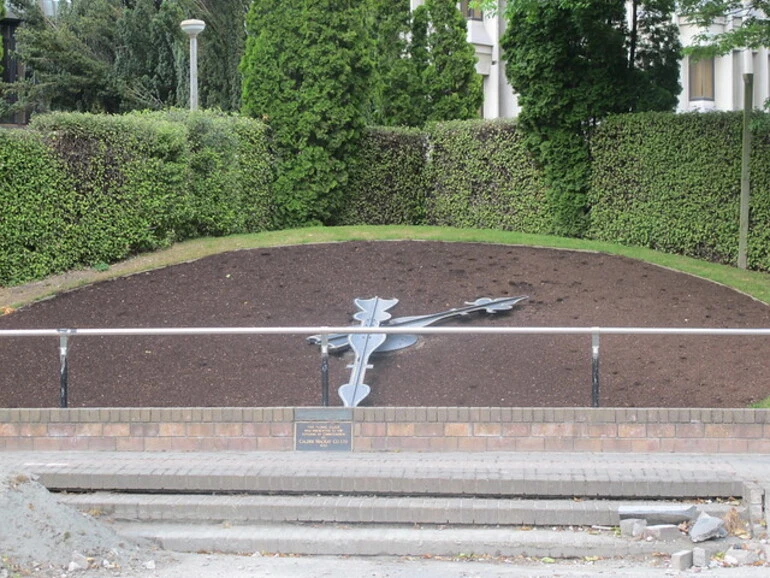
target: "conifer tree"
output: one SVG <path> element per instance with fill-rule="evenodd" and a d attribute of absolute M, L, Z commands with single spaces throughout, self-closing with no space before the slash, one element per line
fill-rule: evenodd
<path fill-rule="evenodd" d="M 4 55 L 4 49 L 2 41 L 0 41 L 0 74 L 1 76 L 4 70 L 2 63 Z M 0 2 L 0 20 L 4 19 L 6 15 L 4 2 Z"/>
<path fill-rule="evenodd" d="M 415 92 L 418 88 L 419 77 L 413 60 L 409 58 L 409 38 L 411 15 L 409 0 L 372 0 L 372 14 L 371 23 L 375 48 L 375 66 L 372 85 L 370 123 L 381 125 L 414 125 L 419 117 L 415 113 Z"/>
<path fill-rule="evenodd" d="M 436 121 L 473 118 L 478 116 L 483 100 L 482 78 L 475 70 L 476 59 L 474 47 L 467 42 L 467 23 L 454 0 L 427 0 L 423 6 L 428 18 L 428 29 L 427 40 L 429 60 L 428 65 L 422 72 L 422 78 L 427 99 L 427 120 Z"/>
<path fill-rule="evenodd" d="M 333 224 L 341 206 L 343 193 L 348 177 L 346 161 L 356 149 L 362 135 L 370 93 L 373 48 L 367 22 L 367 4 L 358 0 L 316 0 L 312 3 L 293 0 L 254 0 L 247 16 L 247 42 L 241 69 L 243 76 L 243 112 L 269 123 L 278 160 L 275 188 L 276 226 L 282 227 L 321 223 Z"/>
<path fill-rule="evenodd" d="M 187 40 L 178 24 L 184 19 L 184 13 L 176 0 L 168 0 L 161 2 L 154 0 L 135 0 L 134 5 L 124 10 L 116 25 L 116 35 L 119 45 L 115 62 L 115 72 L 123 100 L 121 108 L 125 110 L 137 108 L 159 109 L 171 106 L 185 107 L 188 97 L 188 58 L 186 52 Z"/>

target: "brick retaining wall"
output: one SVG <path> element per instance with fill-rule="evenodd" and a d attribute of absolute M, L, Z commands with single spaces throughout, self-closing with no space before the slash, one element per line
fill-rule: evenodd
<path fill-rule="evenodd" d="M 353 451 L 546 451 L 770 453 L 770 409 L 673 409 L 553 408 L 376 408 L 144 408 L 96 409 L 0 409 L 0 450 L 94 450 L 127 451 L 263 450 L 294 451 L 296 423 L 310 420 L 349 423 Z"/>

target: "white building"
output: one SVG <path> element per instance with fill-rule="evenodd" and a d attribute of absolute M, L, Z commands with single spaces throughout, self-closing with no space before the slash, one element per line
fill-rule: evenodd
<path fill-rule="evenodd" d="M 684 57 L 680 67 L 680 83 L 682 87 L 677 108 L 678 112 L 718 110 L 722 111 L 741 110 L 743 106 L 743 71 L 754 72 L 754 107 L 761 108 L 770 96 L 770 52 L 766 47 L 751 51 L 735 51 L 730 55 L 690 62 L 690 58 Z M 499 43 L 505 28 L 503 15 L 505 0 L 498 0 L 499 8 L 496 15 L 483 14 L 479 11 L 470 8 L 467 0 L 458 3 L 468 21 L 468 40 L 475 46 L 478 59 L 477 69 L 484 79 L 483 118 L 516 117 L 519 111 L 516 96 L 507 81 Z M 680 30 L 682 46 L 692 46 L 699 29 L 687 23 L 683 18 L 675 17 Z M 713 25 L 709 31 L 714 35 L 741 25 L 741 18 L 725 19 Z M 425 0 L 410 0 L 412 9 Z"/>

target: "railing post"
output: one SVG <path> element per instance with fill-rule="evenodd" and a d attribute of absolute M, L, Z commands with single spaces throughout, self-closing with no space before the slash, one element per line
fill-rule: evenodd
<path fill-rule="evenodd" d="M 60 408 L 68 408 L 68 366 L 67 362 L 69 330 L 65 329 L 60 329 L 60 343 L 59 347 L 60 367 Z"/>
<path fill-rule="evenodd" d="M 321 403 L 322 407 L 328 407 L 329 403 L 329 357 L 328 353 L 329 349 L 328 334 L 325 333 L 321 335 L 321 388 L 322 386 Z"/>
<path fill-rule="evenodd" d="M 592 394 L 591 399 L 592 407 L 596 408 L 600 406 L 599 385 L 600 387 L 599 374 L 600 357 L 599 353 L 600 345 L 600 341 L 599 328 L 594 326 L 592 334 Z"/>

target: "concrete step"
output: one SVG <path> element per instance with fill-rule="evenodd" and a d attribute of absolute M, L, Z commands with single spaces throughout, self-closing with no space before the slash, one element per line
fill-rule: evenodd
<path fill-rule="evenodd" d="M 318 466 L 310 470 L 298 470 L 287 467 L 261 470 L 249 475 L 240 471 L 232 473 L 210 470 L 197 473 L 161 468 L 148 472 L 123 472 L 71 469 L 40 473 L 40 482 L 51 490 L 71 491 L 88 490 L 92 491 L 212 493 L 292 494 L 412 496 L 542 498 L 551 499 L 561 498 L 656 499 L 705 498 L 742 496 L 745 484 L 733 478 L 697 472 L 687 477 L 663 478 L 643 472 L 616 472 L 610 477 L 606 472 L 516 471 L 479 471 L 458 466 L 451 468 L 371 470 L 367 471 Z"/>
<path fill-rule="evenodd" d="M 582 529 L 555 531 L 481 527 L 411 527 L 322 524 L 269 524 L 236 526 L 157 523 L 114 523 L 115 530 L 126 538 L 151 540 L 164 549 L 181 552 L 217 552 L 239 554 L 272 553 L 307 555 L 400 556 L 525 556 L 539 558 L 629 557 L 668 554 L 692 547 L 692 543 L 685 535 L 672 541 L 633 540 L 616 536 L 613 531 L 589 531 Z M 732 539 L 704 544 L 715 552 L 727 549 Z"/>
<path fill-rule="evenodd" d="M 559 499 L 545 500 L 498 498 L 394 497 L 373 496 L 217 495 L 185 494 L 147 494 L 98 492 L 89 494 L 59 494 L 59 500 L 87 513 L 119 521 L 146 522 L 231 524 L 296 523 L 413 524 L 502 526 L 617 526 L 619 522 L 618 508 L 622 505 L 663 505 L 662 501 L 637 501 Z M 699 510 L 721 518 L 733 506 L 743 515 L 745 509 L 738 503 L 701 502 L 695 504 Z"/>

